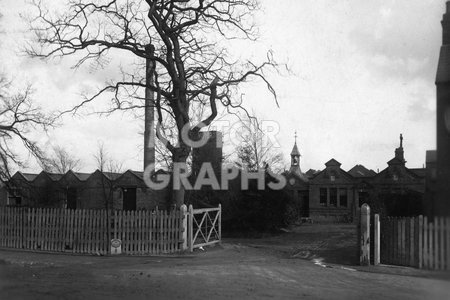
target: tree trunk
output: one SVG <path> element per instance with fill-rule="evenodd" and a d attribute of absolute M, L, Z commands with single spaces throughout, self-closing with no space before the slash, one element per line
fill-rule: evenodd
<path fill-rule="evenodd" d="M 172 188 L 171 207 L 174 207 L 178 209 L 184 204 L 185 192 L 185 187 L 183 181 L 182 177 L 186 177 L 187 171 L 188 173 L 187 165 L 186 161 L 190 151 L 189 147 L 185 146 L 181 148 L 176 148 L 172 154 L 173 156 L 173 160 L 174 166 L 173 164 L 172 181 Z M 180 188 L 176 187 L 178 182 L 179 187 Z"/>

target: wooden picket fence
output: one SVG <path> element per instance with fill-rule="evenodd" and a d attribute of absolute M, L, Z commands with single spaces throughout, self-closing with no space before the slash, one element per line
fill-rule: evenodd
<path fill-rule="evenodd" d="M 35 250 L 92 254 L 110 254 L 110 242 L 112 238 L 122 239 L 122 253 L 135 255 L 144 254 L 151 254 L 174 253 L 182 250 L 184 228 L 186 213 L 178 210 L 169 213 L 165 211 L 114 211 L 108 216 L 107 210 L 73 210 L 49 208 L 20 208 L 0 207 L 0 247 Z"/>
<path fill-rule="evenodd" d="M 436 217 L 430 223 L 426 217 L 420 216 L 419 217 L 403 218 L 390 218 L 382 219 L 380 223 L 380 259 L 382 264 L 388 264 L 408 266 L 436 270 L 450 270 L 450 218 Z M 375 248 L 377 241 L 375 238 Z"/>
<path fill-rule="evenodd" d="M 158 211 L 115 211 L 113 221 L 113 237 L 122 240 L 122 251 L 127 254 L 137 255 L 148 254 L 164 254 L 175 253 L 183 250 L 181 246 L 184 241 L 183 236 L 184 227 L 183 226 L 183 220 L 186 216 L 182 211 L 178 210 L 169 212 L 156 210 Z"/>

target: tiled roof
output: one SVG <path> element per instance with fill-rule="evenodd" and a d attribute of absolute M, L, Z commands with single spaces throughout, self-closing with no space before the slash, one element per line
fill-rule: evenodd
<path fill-rule="evenodd" d="M 19 173 L 28 181 L 33 181 L 38 175 L 39 174 L 25 173 Z"/>
<path fill-rule="evenodd" d="M 83 173 L 73 172 L 74 175 L 81 181 L 86 181 L 89 177 L 92 174 L 88 173 Z"/>
<path fill-rule="evenodd" d="M 137 177 L 141 179 L 143 179 L 143 172 L 138 171 L 128 170 Z"/>
<path fill-rule="evenodd" d="M 439 61 L 437 71 L 436 79 L 436 83 L 449 83 L 450 81 L 450 45 L 443 45 L 441 47 Z"/>
<path fill-rule="evenodd" d="M 342 163 L 340 163 L 336 160 L 333 158 L 326 163 L 324 164 L 328 167 L 329 166 L 339 166 L 340 168 L 341 164 Z"/>
<path fill-rule="evenodd" d="M 123 173 L 117 173 L 107 172 L 103 172 L 103 173 L 108 179 L 113 181 L 120 177 Z"/>
<path fill-rule="evenodd" d="M 53 181 L 57 181 L 62 178 L 62 176 L 65 174 L 60 174 L 45 172 L 50 178 Z"/>
<path fill-rule="evenodd" d="M 305 174 L 308 178 L 311 178 L 315 176 L 316 174 L 320 173 L 320 170 L 309 169 Z"/>
<path fill-rule="evenodd" d="M 376 172 L 373 171 L 366 168 L 362 165 L 355 165 L 352 169 L 347 172 L 354 177 L 360 178 L 363 177 L 371 177 L 376 175 Z"/>

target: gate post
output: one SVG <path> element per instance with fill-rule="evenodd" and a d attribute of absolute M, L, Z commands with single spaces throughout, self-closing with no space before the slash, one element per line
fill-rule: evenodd
<path fill-rule="evenodd" d="M 220 203 L 219 206 L 219 213 L 218 211 L 219 215 L 218 222 L 219 222 L 218 226 L 219 236 L 220 244 L 222 240 L 222 235 L 221 223 L 222 217 L 222 208 Z"/>
<path fill-rule="evenodd" d="M 362 205 L 361 210 L 361 216 L 360 245 L 360 264 L 364 266 L 366 266 L 370 265 L 370 209 L 369 205 L 365 203 L 365 204 Z"/>
<path fill-rule="evenodd" d="M 183 204 L 180 208 L 181 217 L 182 221 L 182 239 L 183 241 L 181 250 L 183 251 L 187 250 L 188 246 L 188 229 L 187 224 L 188 226 L 188 221 L 187 206 Z"/>
<path fill-rule="evenodd" d="M 193 214 L 193 206 L 191 205 L 189 205 L 188 220 L 188 232 L 187 237 L 188 235 L 188 243 L 189 251 L 192 252 L 193 252 Z"/>
<path fill-rule="evenodd" d="M 374 217 L 374 265 L 379 265 L 380 263 L 380 223 L 379 214 L 375 214 Z"/>

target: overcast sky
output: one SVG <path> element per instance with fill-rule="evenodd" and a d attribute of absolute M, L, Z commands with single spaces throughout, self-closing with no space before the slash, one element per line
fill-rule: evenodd
<path fill-rule="evenodd" d="M 294 130 L 298 131 L 298 146 L 302 154 L 301 163 L 302 170 L 325 168 L 323 164 L 333 157 L 342 163 L 342 168 L 347 170 L 358 163 L 375 170 L 385 168 L 399 142 L 399 134 L 403 132 L 405 153 L 408 167 L 421 167 L 425 162 L 425 150 L 435 149 L 435 75 L 442 32 L 440 22 L 445 9 L 445 0 L 374 0 L 366 1 L 284 0 L 276 1 L 262 0 L 264 11 L 256 15 L 262 38 L 257 44 L 239 43 L 236 48 L 262 54 L 269 48 L 274 49 L 276 60 L 289 63 L 292 75 L 270 76 L 279 96 L 280 109 L 269 95 L 260 89 L 246 90 L 247 107 L 264 119 L 277 121 L 280 127 L 278 138 L 288 165 L 294 138 Z M 77 70 L 71 69 L 72 61 L 57 61 L 43 62 L 27 58 L 19 53 L 27 40 L 26 28 L 19 15 L 29 11 L 23 0 L 0 0 L 0 11 L 4 16 L 0 22 L 3 33 L 0 46 L 1 69 L 17 82 L 33 84 L 35 90 L 34 99 L 47 109 L 62 109 L 80 101 L 80 93 L 100 86 L 114 70 L 94 70 L 88 66 Z M 124 163 L 125 169 L 141 170 L 142 152 L 141 122 L 127 114 L 117 114 L 111 117 L 85 116 L 76 118 L 66 117 L 60 127 L 35 137 L 45 146 L 61 145 L 84 161 L 82 171 L 92 171 L 96 168 L 92 155 L 102 140 L 112 157 Z M 28 171 L 36 171 L 36 166 L 30 159 Z"/>

